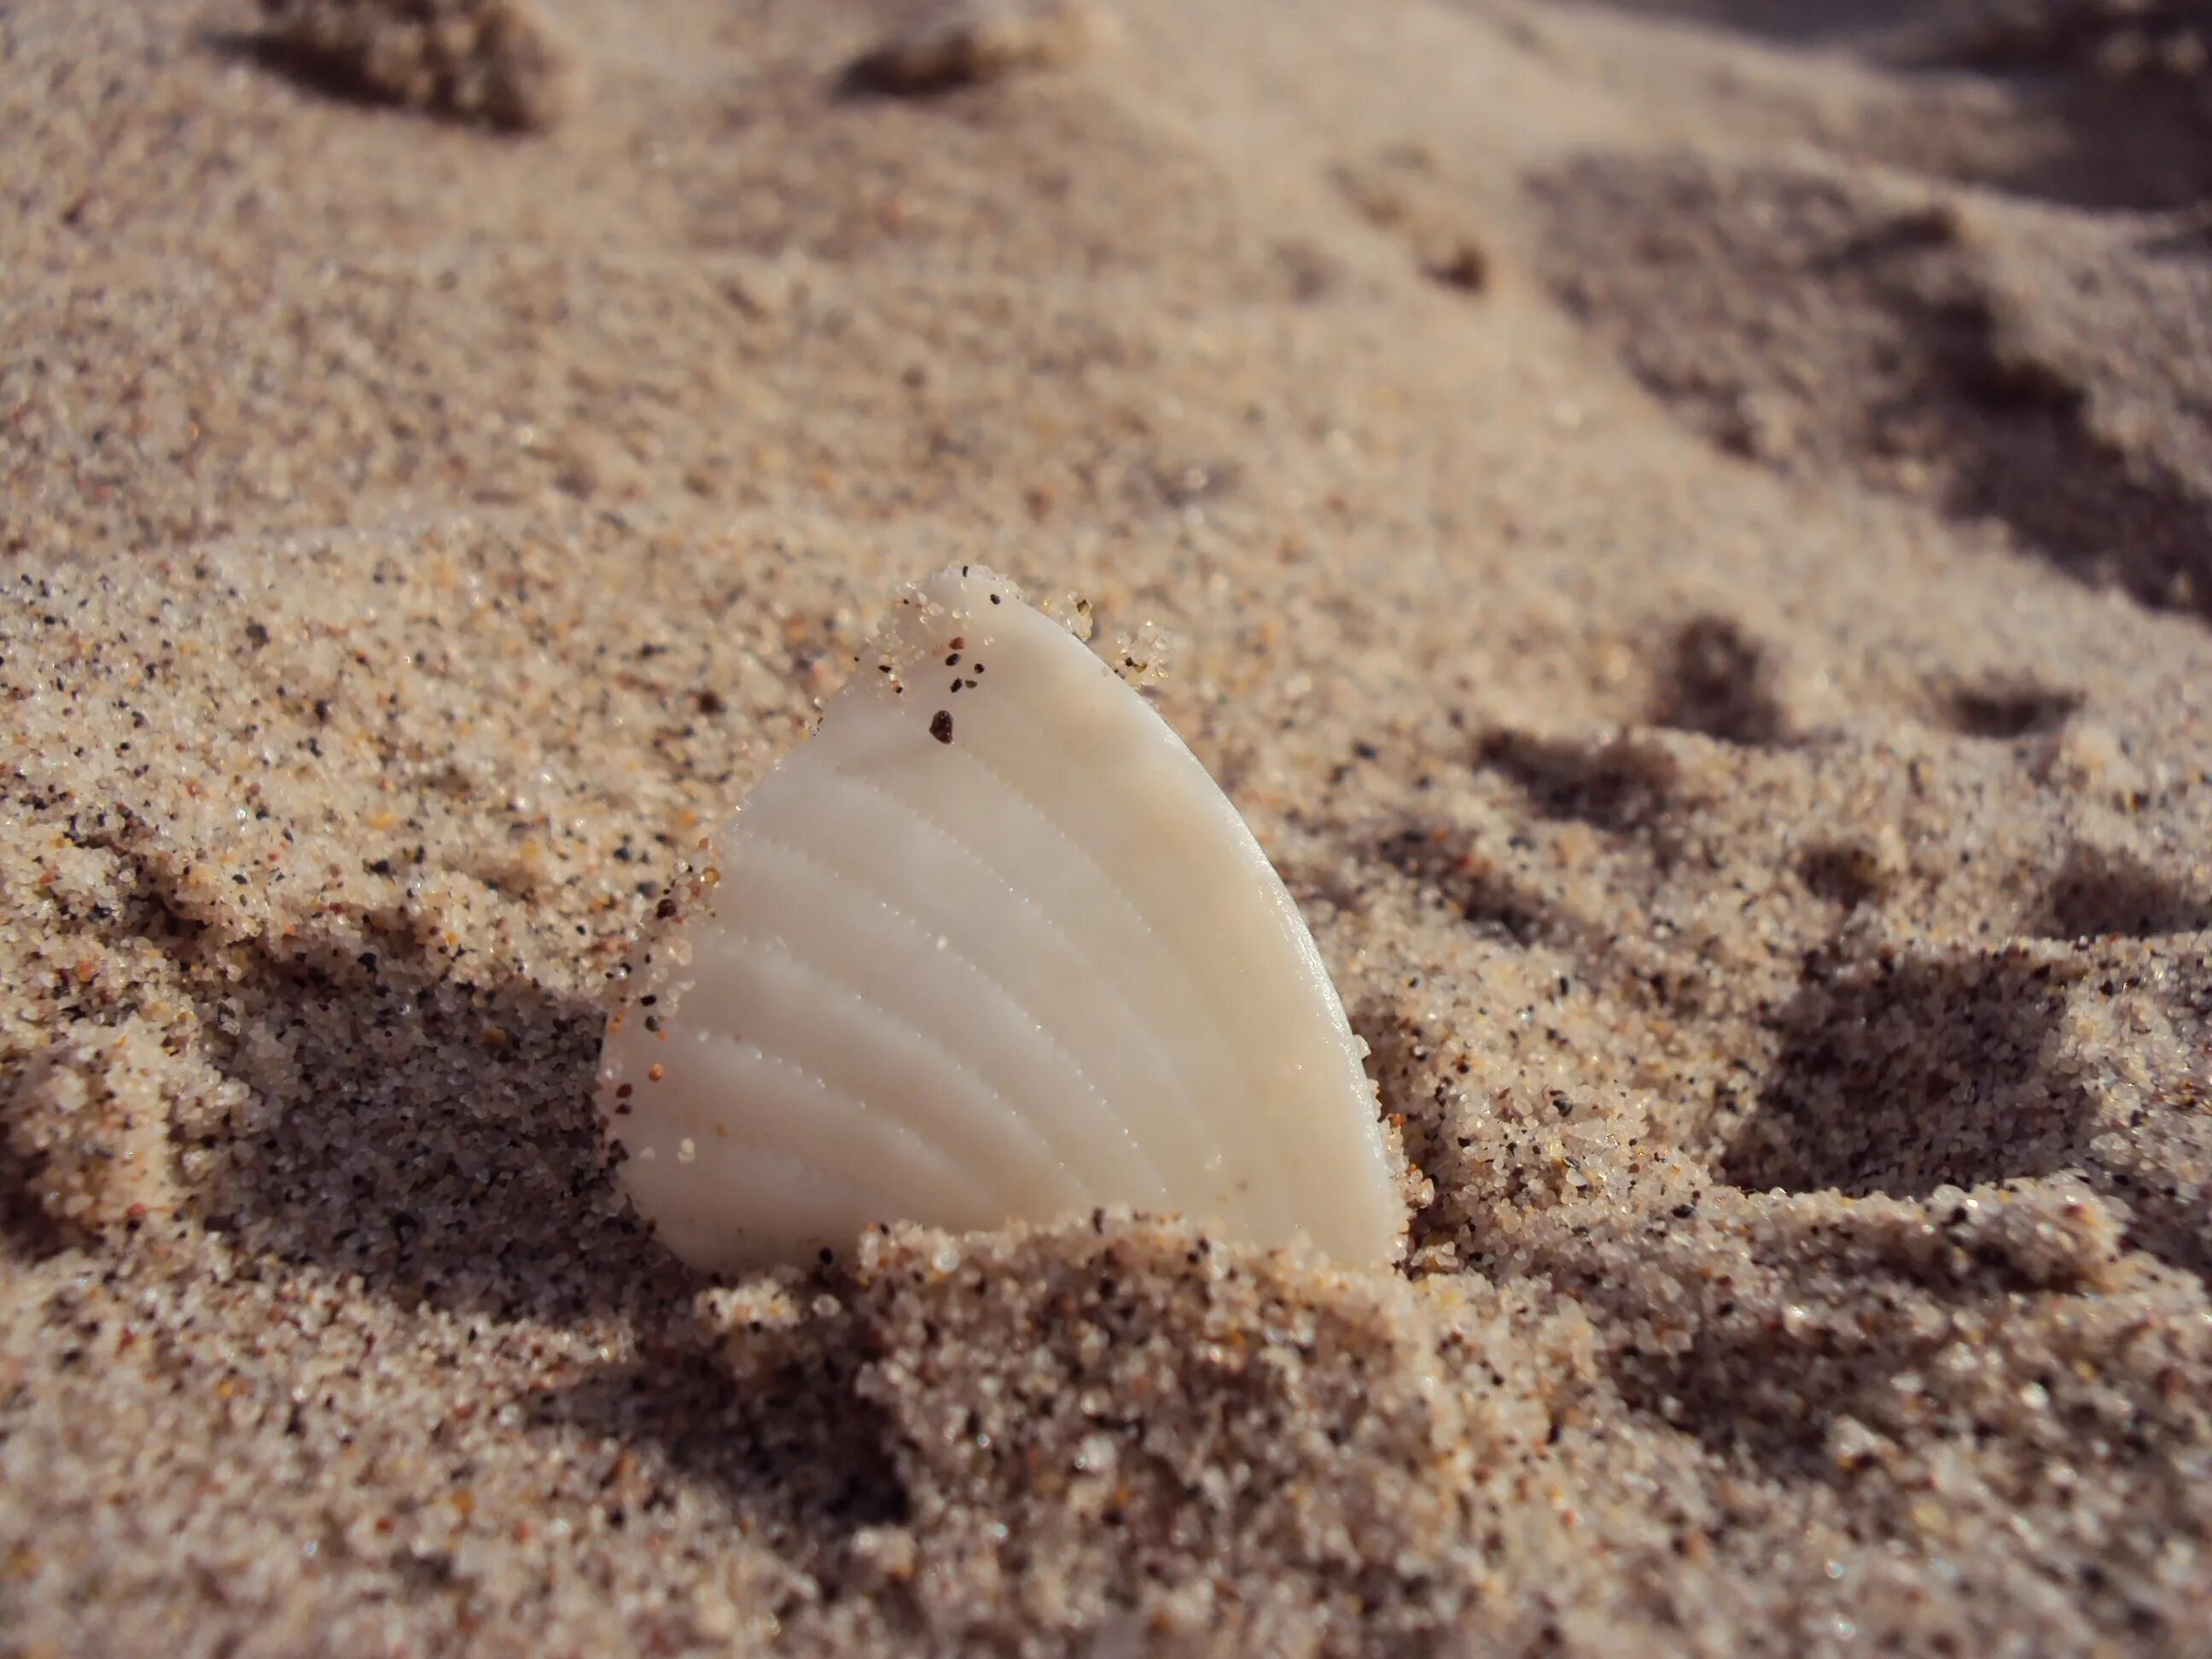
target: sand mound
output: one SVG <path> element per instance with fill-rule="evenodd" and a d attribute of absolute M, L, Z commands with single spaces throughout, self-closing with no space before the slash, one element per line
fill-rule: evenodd
<path fill-rule="evenodd" d="M 718 1297 L 713 1310 L 726 1364 L 747 1385 L 789 1359 L 797 1326 L 827 1327 L 854 1351 L 854 1426 L 873 1422 L 903 1495 L 897 1524 L 871 1532 L 860 1552 L 870 1571 L 910 1595 L 935 1638 L 969 1648 L 1098 1632 L 1124 1642 L 1147 1633 L 1199 1645 L 1401 1638 L 1449 1626 L 1472 1600 L 1470 1527 L 1503 1534 L 1515 1493 L 1543 1474 L 1554 1413 L 1589 1388 L 1582 1322 L 1495 1297 L 1420 1294 L 1387 1279 L 1348 1278 L 1293 1256 L 1255 1256 L 1182 1227 L 1161 1228 L 1101 1213 L 1088 1225 L 965 1243 L 921 1231 L 872 1238 L 817 1310 L 804 1287 Z M 1436 1387 L 1435 1362 L 1489 1366 L 1492 1355 L 1514 1376 L 1478 1402 Z M 1540 1528 L 1524 1524 L 1511 1549 L 1532 1552 Z"/>
<path fill-rule="evenodd" d="M 270 21 L 261 48 L 272 61 L 349 94 L 516 131 L 542 130 L 556 124 L 574 104 L 581 81 L 578 61 L 528 0 L 262 0 Z"/>
<path fill-rule="evenodd" d="M 1076 62 L 1092 49 L 1105 27 L 1103 17 L 1086 0 L 946 0 L 905 23 L 847 66 L 842 82 L 848 92 L 925 97 Z"/>

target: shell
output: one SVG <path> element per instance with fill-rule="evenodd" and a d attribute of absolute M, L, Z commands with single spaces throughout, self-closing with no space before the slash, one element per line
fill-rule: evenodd
<path fill-rule="evenodd" d="M 1401 1251 L 1405 1209 L 1358 1042 L 1292 900 L 1234 807 L 1164 720 L 1085 645 L 979 565 L 944 571 L 905 595 L 818 727 L 756 787 L 708 851 L 712 868 L 638 959 L 605 1043 L 599 1096 L 629 1197 L 672 1250 L 701 1268 L 748 1267 L 847 1248 L 870 1223 L 911 1220 L 962 1231 L 1055 1219 L 1109 1204 L 1186 1215 L 1235 1238 L 1272 1247 L 1302 1234 L 1344 1266 L 1383 1263 Z"/>

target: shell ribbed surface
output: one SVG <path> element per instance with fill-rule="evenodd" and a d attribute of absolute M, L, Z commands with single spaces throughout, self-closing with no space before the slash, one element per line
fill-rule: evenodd
<path fill-rule="evenodd" d="M 677 1253 L 701 1267 L 743 1267 L 846 1249 L 868 1223 L 912 1220 L 963 1230 L 1053 1219 L 1107 1203 L 1187 1215 L 1252 1243 L 1280 1244 L 1301 1231 L 1345 1266 L 1380 1264 L 1397 1251 L 1404 1213 L 1358 1043 L 1294 903 L 1234 807 L 1167 724 L 1091 650 L 979 565 L 944 571 L 906 595 L 818 728 L 759 784 L 710 848 L 711 873 L 642 951 L 604 1048 L 599 1099 L 632 1200 Z"/>

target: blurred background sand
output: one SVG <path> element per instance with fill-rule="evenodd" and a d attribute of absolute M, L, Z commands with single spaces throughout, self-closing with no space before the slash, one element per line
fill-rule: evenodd
<path fill-rule="evenodd" d="M 21 0 L 0 11 L 0 1644 L 26 1653 L 953 1651 L 2202 1651 L 2212 1621 L 2212 76 L 2203 0 L 1728 0 L 957 7 L 797 0 Z M 799 736 L 893 585 L 958 556 L 1093 600 L 1106 638 L 1157 622 L 1176 642 L 1158 704 L 1244 810 L 1313 925 L 1425 1186 L 1404 1274 L 1359 1279 L 1122 1217 L 959 1243 L 903 1231 L 821 1268 L 702 1292 L 624 1212 L 599 1167 L 588 1099 L 605 977 L 702 830 Z"/>

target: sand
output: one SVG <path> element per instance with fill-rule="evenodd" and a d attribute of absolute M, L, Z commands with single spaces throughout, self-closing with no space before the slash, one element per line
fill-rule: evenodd
<path fill-rule="evenodd" d="M 21 0 L 0 11 L 0 1645 L 18 1653 L 2212 1652 L 2212 84 L 2203 0 L 1879 5 L 1133 0 L 1104 8 L 564 0 L 293 4 Z M 800 737 L 894 584 L 963 556 L 1093 603 L 1103 639 L 1157 623 L 1175 644 L 1157 702 L 1243 809 L 1314 927 L 1423 1187 L 1402 1272 L 1356 1276 L 1124 1213 L 962 1241 L 896 1228 L 811 1270 L 714 1287 L 682 1271 L 623 1208 L 600 1161 L 588 1097 L 607 979 L 707 823 Z"/>

